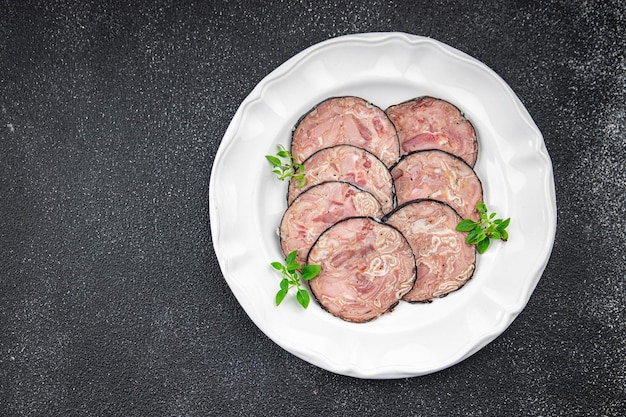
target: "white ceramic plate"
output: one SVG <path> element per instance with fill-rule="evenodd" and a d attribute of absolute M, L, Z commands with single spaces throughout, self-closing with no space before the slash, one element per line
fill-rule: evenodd
<path fill-rule="evenodd" d="M 225 134 L 214 161 L 210 183 L 210 217 L 213 243 L 224 277 L 238 301 L 256 325 L 272 340 L 291 353 L 317 366 L 339 374 L 363 378 L 397 378 L 423 375 L 451 366 L 476 352 L 504 331 L 524 307 L 541 276 L 551 253 L 556 227 L 556 207 L 552 165 L 541 134 L 518 98 L 502 79 L 482 63 L 455 49 L 432 39 L 399 33 L 371 33 L 339 37 L 312 46 L 287 61 L 262 80 L 242 103 Z M 430 304 L 400 303 L 393 312 L 366 324 L 347 323 L 326 313 L 313 300 L 307 310 L 302 309 L 290 294 L 278 308 L 273 302 L 281 278 L 269 263 L 283 258 L 276 231 L 286 206 L 286 183 L 278 181 L 263 155 L 275 153 L 278 143 L 289 147 L 291 129 L 302 115 L 328 96 L 358 95 L 383 108 L 418 96 L 429 95 L 445 99 L 457 105 L 474 124 L 479 138 L 479 156 L 475 169 L 483 183 L 485 201 L 490 210 L 511 218 L 508 243 L 495 242 L 487 253 L 478 257 L 476 274 L 463 288 Z"/>

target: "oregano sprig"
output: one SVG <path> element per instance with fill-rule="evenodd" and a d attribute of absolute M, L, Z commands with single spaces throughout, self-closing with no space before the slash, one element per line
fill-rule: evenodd
<path fill-rule="evenodd" d="M 274 155 L 265 155 L 266 159 L 272 164 L 272 170 L 278 177 L 281 181 L 292 178 L 299 181 L 297 184 L 300 187 L 304 186 L 305 182 L 304 176 L 305 174 L 303 165 L 297 162 L 291 153 L 284 146 L 279 144 L 278 147 L 278 152 Z"/>
<path fill-rule="evenodd" d="M 466 238 L 466 243 L 476 245 L 478 251 L 481 255 L 488 249 L 491 239 L 498 239 L 504 241 L 508 241 L 508 233 L 506 229 L 510 223 L 510 217 L 504 220 L 500 219 L 496 219 L 496 212 L 489 214 L 486 206 L 484 202 L 479 202 L 476 207 L 480 216 L 480 221 L 474 221 L 470 219 L 465 219 L 458 223 L 455 230 L 463 232 L 469 232 Z"/>
<path fill-rule="evenodd" d="M 320 265 L 307 265 L 303 267 L 295 260 L 299 251 L 295 250 L 286 256 L 284 264 L 280 262 L 272 262 L 271 266 L 282 273 L 282 279 L 280 283 L 280 289 L 276 294 L 275 301 L 277 306 L 281 304 L 291 288 L 296 288 L 296 298 L 298 303 L 305 309 L 309 306 L 310 298 L 308 291 L 302 287 L 302 280 L 310 280 L 314 278 L 320 273 L 321 269 Z"/>

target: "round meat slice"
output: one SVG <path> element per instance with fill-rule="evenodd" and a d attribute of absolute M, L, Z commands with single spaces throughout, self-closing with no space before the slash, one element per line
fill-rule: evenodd
<path fill-rule="evenodd" d="M 409 244 L 404 236 L 395 228 L 370 218 L 356 217 L 340 221 L 325 231 L 318 239 L 309 252 L 307 263 L 321 266 L 321 273 L 309 283 L 311 292 L 323 308 L 332 314 L 346 321 L 360 323 L 372 320 L 395 307 L 399 301 L 413 286 L 416 275 L 415 259 Z"/>
<path fill-rule="evenodd" d="M 458 156 L 473 167 L 476 161 L 478 152 L 478 145 L 474 127 L 463 115 L 459 109 L 452 104 L 444 100 L 431 97 L 421 97 L 389 107 L 386 112 L 396 127 L 400 143 L 402 155 L 416 150 L 439 149 Z"/>
<path fill-rule="evenodd" d="M 401 205 L 385 219 L 386 223 L 392 225 L 402 232 L 407 239 L 413 251 L 417 266 L 417 279 L 411 291 L 404 296 L 403 300 L 411 302 L 429 302 L 436 297 L 440 297 L 458 289 L 466 283 L 472 276 L 475 270 L 476 254 L 475 247 L 464 242 L 466 234 L 456 231 L 456 226 L 462 219 L 451 207 L 444 203 L 432 200 L 419 200 Z"/>
<path fill-rule="evenodd" d="M 381 204 L 384 213 L 390 212 L 393 208 L 393 181 L 387 166 L 379 159 L 367 150 L 349 145 L 339 145 L 323 149 L 316 152 L 304 161 L 304 183 L 301 187 L 298 180 L 292 179 L 289 185 L 287 200 L 289 205 L 302 192 L 311 186 L 327 181 L 336 180 L 345 181 L 355 185 L 373 194 Z"/>
<path fill-rule="evenodd" d="M 284 213 L 280 226 L 280 241 L 282 250 L 285 256 L 294 250 L 298 250 L 298 255 L 296 259 L 299 263 L 303 264 L 311 247 L 320 234 L 331 225 L 344 218 L 355 216 L 369 216 L 381 218 L 383 214 L 380 204 L 372 194 L 346 182 L 330 181 L 316 185 L 299 195 Z"/>
<path fill-rule="evenodd" d="M 318 150 L 340 144 L 349 144 L 366 149 L 378 157 L 388 166 L 396 162 L 400 155 L 400 149 L 396 129 L 383 110 L 361 98 L 352 96 L 330 98 L 323 101 L 303 116 L 295 128 L 292 137 L 291 152 L 297 163 L 301 163 Z"/>
<path fill-rule="evenodd" d="M 420 199 L 433 199 L 447 203 L 463 217 L 478 221 L 480 216 L 475 206 L 484 198 L 480 180 L 471 167 L 461 159 L 448 153 L 437 150 L 429 151 L 418 151 L 404 156 L 391 170 L 394 181 L 398 206 L 408 201 Z"/>

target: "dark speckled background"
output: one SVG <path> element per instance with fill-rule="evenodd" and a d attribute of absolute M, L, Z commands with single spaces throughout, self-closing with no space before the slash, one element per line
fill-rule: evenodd
<path fill-rule="evenodd" d="M 0 1 L 0 416 L 416 416 L 420 415 L 465 416 L 626 416 L 626 2 L 622 1 L 493 1 L 245 2 L 127 1 Z M 240 102 L 265 75 L 300 50 L 337 35 L 373 31 L 400 31 L 433 37 L 477 58 L 499 73 L 519 96 L 542 131 L 554 165 L 559 226 L 551 259 L 527 307 L 500 337 L 461 364 L 425 377 L 385 381 L 352 379 L 319 369 L 285 352 L 261 333 L 238 305 L 221 274 L 211 242 L 208 209 L 208 186 L 211 166 L 222 137 Z"/>

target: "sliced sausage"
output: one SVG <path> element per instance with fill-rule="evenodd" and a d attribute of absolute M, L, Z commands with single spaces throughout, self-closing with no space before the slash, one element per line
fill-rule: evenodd
<path fill-rule="evenodd" d="M 323 101 L 303 116 L 295 128 L 292 137 L 291 152 L 297 162 L 301 163 L 318 150 L 340 144 L 349 144 L 366 149 L 375 155 L 388 166 L 399 160 L 400 150 L 396 129 L 383 110 L 359 97 L 348 96 L 330 98 Z"/>
<path fill-rule="evenodd" d="M 413 251 L 417 266 L 417 279 L 411 291 L 404 296 L 403 300 L 411 302 L 427 302 L 436 297 L 440 297 L 460 288 L 471 278 L 475 270 L 476 254 L 475 247 L 465 243 L 465 234 L 457 231 L 456 226 L 462 219 L 451 207 L 444 203 L 432 200 L 417 200 L 402 205 L 385 218 L 385 222 L 396 227 L 407 239 Z"/>
<path fill-rule="evenodd" d="M 475 130 L 470 121 L 465 118 L 459 109 L 452 104 L 444 100 L 431 97 L 421 97 L 389 107 L 386 112 L 396 127 L 400 143 L 402 155 L 416 150 L 439 149 L 460 157 L 472 167 L 474 166 L 477 158 L 478 146 Z"/>
<path fill-rule="evenodd" d="M 346 321 L 361 323 L 374 319 L 396 306 L 399 301 L 413 286 L 416 274 L 415 260 L 409 244 L 404 236 L 395 228 L 370 218 L 362 217 L 343 219 L 329 228 L 319 237 L 309 252 L 307 263 L 321 266 L 321 273 L 309 283 L 311 291 L 322 307 L 332 314 Z"/>
<path fill-rule="evenodd" d="M 322 232 L 331 225 L 344 218 L 354 216 L 369 216 L 380 218 L 383 214 L 380 204 L 372 194 L 346 182 L 330 181 L 316 185 L 299 195 L 284 213 L 279 230 L 281 247 L 285 256 L 294 250 L 298 250 L 297 262 L 303 264 L 311 246 Z"/>
<path fill-rule="evenodd" d="M 346 181 L 372 193 L 380 202 L 384 213 L 390 212 L 393 207 L 393 181 L 387 166 L 378 158 L 366 150 L 349 145 L 338 145 L 329 148 L 325 148 L 316 152 L 304 161 L 304 184 L 300 185 L 298 180 L 292 179 L 289 185 L 287 200 L 289 205 L 302 192 L 312 186 L 326 181 L 335 180 Z"/>
<path fill-rule="evenodd" d="M 408 201 L 427 198 L 445 202 L 453 208 L 464 218 L 469 218 L 475 221 L 479 220 L 479 214 L 475 205 L 483 199 L 482 185 L 478 177 L 470 166 L 461 159 L 448 153 L 436 150 L 418 151 L 404 156 L 391 170 L 394 181 L 398 206 Z"/>

